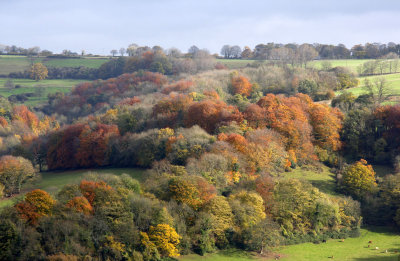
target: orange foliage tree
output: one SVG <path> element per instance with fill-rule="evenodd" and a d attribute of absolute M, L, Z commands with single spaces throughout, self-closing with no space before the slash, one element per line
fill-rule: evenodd
<path fill-rule="evenodd" d="M 326 105 L 314 103 L 310 107 L 311 124 L 313 128 L 313 133 L 316 146 L 317 145 L 324 149 L 336 151 L 341 147 L 340 135 L 339 135 L 342 125 L 343 114 L 339 110 L 335 108 L 331 108 Z"/>
<path fill-rule="evenodd" d="M 246 77 L 242 76 L 238 76 L 236 77 L 232 77 L 231 80 L 231 85 L 233 94 L 240 94 L 246 97 L 248 97 L 251 95 L 252 89 L 252 85 Z"/>
<path fill-rule="evenodd" d="M 32 112 L 24 105 L 19 105 L 21 106 L 15 106 L 13 109 L 12 120 L 15 121 L 20 121 L 27 125 L 28 126 L 33 130 L 36 129 L 39 123 L 39 120 L 37 116 Z"/>
<path fill-rule="evenodd" d="M 88 198 L 82 197 L 74 197 L 74 198 L 68 201 L 66 205 L 67 207 L 72 209 L 78 212 L 80 212 L 86 215 L 88 215 L 92 213 L 93 212 L 93 208 L 87 199 Z"/>
<path fill-rule="evenodd" d="M 35 225 L 40 217 L 51 215 L 52 209 L 56 201 L 46 192 L 39 189 L 37 189 L 30 192 L 25 195 L 25 200 L 19 203 L 15 206 L 21 218 L 26 220 L 31 224 Z"/>

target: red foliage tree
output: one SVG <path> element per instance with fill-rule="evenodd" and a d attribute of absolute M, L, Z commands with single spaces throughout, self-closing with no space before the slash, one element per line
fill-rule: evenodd
<path fill-rule="evenodd" d="M 381 123 L 382 134 L 385 139 L 390 145 L 398 150 L 400 149 L 400 105 L 391 106 L 387 105 L 376 108 L 374 114 L 375 116 Z"/>
<path fill-rule="evenodd" d="M 55 202 L 50 195 L 46 192 L 39 189 L 37 189 L 30 192 L 25 195 L 25 200 L 19 203 L 15 206 L 21 218 L 26 220 L 31 224 L 35 225 L 40 217 L 45 216 L 51 215 L 52 208 Z"/>
<path fill-rule="evenodd" d="M 111 190 L 112 188 L 103 181 L 98 182 L 82 180 L 79 186 L 81 192 L 83 196 L 87 199 L 91 206 L 93 206 L 96 198 L 96 190 L 100 189 Z"/>
<path fill-rule="evenodd" d="M 224 124 L 228 124 L 234 121 L 238 123 L 242 122 L 243 116 L 235 106 L 227 106 L 224 102 L 220 101 L 210 100 L 206 100 L 194 103 L 188 108 L 185 118 L 185 124 L 188 128 L 194 125 L 198 125 L 210 133 L 215 132 L 216 128 Z"/>
<path fill-rule="evenodd" d="M 108 164 L 108 144 L 110 137 L 115 136 L 119 136 L 118 126 L 114 125 L 97 124 L 93 129 L 87 124 L 82 131 L 79 136 L 79 141 L 80 143 L 75 155 L 75 157 L 79 165 L 83 167 L 98 166 L 104 166 Z"/>
<path fill-rule="evenodd" d="M 182 80 L 168 85 L 163 88 L 161 92 L 164 94 L 169 94 L 172 92 L 178 92 L 182 93 L 187 91 L 194 83 L 192 81 L 188 81 Z"/>
<path fill-rule="evenodd" d="M 135 96 L 136 97 L 130 98 L 126 98 L 122 100 L 117 104 L 119 105 L 126 105 L 131 106 L 137 103 L 139 103 L 142 101 L 139 98 Z"/>

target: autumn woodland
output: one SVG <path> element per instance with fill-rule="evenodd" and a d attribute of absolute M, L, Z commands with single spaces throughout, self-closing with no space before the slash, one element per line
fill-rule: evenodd
<path fill-rule="evenodd" d="M 365 229 L 378 226 L 397 231 L 400 226 L 400 107 L 397 102 L 396 81 L 386 77 L 397 77 L 400 45 L 392 43 L 381 45 L 367 43 L 347 49 L 344 45 L 302 44 L 270 44 L 258 44 L 255 48 L 224 45 L 218 55 L 193 46 L 187 51 L 134 45 L 114 51 L 97 66 L 88 66 L 89 55 L 66 50 L 60 54 L 11 46 L 1 49 L 0 64 L 2 59 L 31 59 L 32 63 L 25 68 L 3 75 L 5 93 L 0 99 L 0 260 L 175 260 L 189 256 L 209 256 L 231 248 L 250 253 L 256 259 L 291 257 L 280 254 L 283 247 L 306 243 L 320 244 L 360 237 Z M 38 82 L 72 79 L 81 81 L 72 88 L 62 91 L 54 90 L 34 93 L 44 98 L 35 102 L 14 83 L 22 79 Z M 39 186 L 48 176 L 81 171 L 87 173 L 49 190 Z M 121 168 L 131 168 L 140 173 L 140 178 L 113 172 Z M 46 65 L 52 61 L 59 63 L 66 60 L 81 64 L 80 66 Z M 297 175 L 304 172 L 323 177 L 319 182 Z M 397 249 L 388 249 L 387 256 L 396 257 Z M 347 62 L 358 62 L 357 67 L 345 66 Z"/>

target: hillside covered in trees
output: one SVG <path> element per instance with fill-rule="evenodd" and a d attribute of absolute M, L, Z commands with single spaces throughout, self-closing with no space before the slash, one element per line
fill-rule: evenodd
<path fill-rule="evenodd" d="M 0 215 L 0 260 L 166 260 L 193 253 L 202 255 L 229 248 L 236 248 L 264 255 L 276 251 L 275 247 L 306 242 L 319 243 L 331 238 L 359 237 L 361 226 L 377 225 L 399 227 L 400 223 L 400 204 L 398 193 L 400 182 L 400 105 L 386 104 L 385 82 L 365 82 L 367 93 L 357 96 L 345 90 L 361 85 L 355 72 L 345 67 L 324 66 L 320 69 L 306 65 L 316 57 L 300 59 L 293 62 L 277 54 L 289 47 L 273 46 L 268 57 L 276 57 L 264 63 L 255 63 L 239 70 L 228 69 L 205 51 L 193 49 L 187 54 L 175 54 L 156 48 L 139 51 L 126 58 L 112 59 L 97 69 L 105 75 L 93 81 L 79 84 L 69 93 L 49 94 L 46 104 L 29 108 L 0 97 L 0 196 L 5 199 L 26 193 L 14 205 L 2 208 Z M 144 168 L 140 182 L 128 175 L 99 174 L 94 171 L 51 194 L 41 189 L 25 190 L 27 184 L 35 185 L 42 171 L 57 171 L 117 167 Z M 328 191 L 322 186 L 292 177 L 292 172 L 304 168 L 319 175 L 328 168 L 335 181 L 333 190 Z M 371 164 L 385 165 L 393 168 L 391 175 L 378 176 Z"/>

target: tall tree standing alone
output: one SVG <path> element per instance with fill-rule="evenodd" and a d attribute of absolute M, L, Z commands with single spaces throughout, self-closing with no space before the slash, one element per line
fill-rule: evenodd
<path fill-rule="evenodd" d="M 34 64 L 33 64 L 30 71 L 30 75 L 31 79 L 34 79 L 35 81 L 39 81 L 44 79 L 47 78 L 48 74 L 48 71 L 46 66 L 45 66 L 41 63 L 36 63 Z"/>

